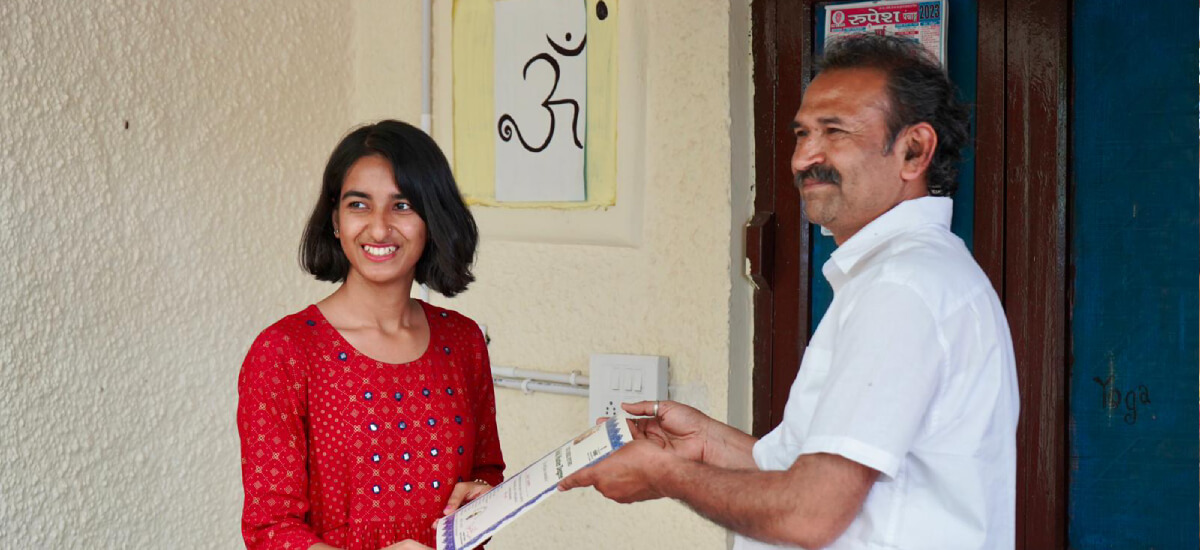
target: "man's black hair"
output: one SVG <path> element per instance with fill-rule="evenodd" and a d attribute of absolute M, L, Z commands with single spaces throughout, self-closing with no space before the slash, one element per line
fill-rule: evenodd
<path fill-rule="evenodd" d="M 838 39 L 827 47 L 817 67 L 821 72 L 842 69 L 874 69 L 885 72 L 890 105 L 888 119 L 889 138 L 883 152 L 890 153 L 901 130 L 916 123 L 928 122 L 937 134 L 938 141 L 928 172 L 928 192 L 934 196 L 953 196 L 957 189 L 956 177 L 960 160 L 969 135 L 968 108 L 957 99 L 957 90 L 938 61 L 921 45 L 911 39 L 871 34 L 860 34 Z"/>

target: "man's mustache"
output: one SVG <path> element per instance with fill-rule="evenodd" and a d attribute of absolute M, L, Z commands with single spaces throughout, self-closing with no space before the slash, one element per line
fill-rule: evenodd
<path fill-rule="evenodd" d="M 796 174 L 794 183 L 797 188 L 802 188 L 804 180 L 810 180 L 837 185 L 841 185 L 841 176 L 839 172 L 831 166 L 823 164 L 816 164 Z"/>

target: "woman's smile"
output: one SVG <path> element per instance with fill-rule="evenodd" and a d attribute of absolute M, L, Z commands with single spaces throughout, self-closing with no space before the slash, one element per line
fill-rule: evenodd
<path fill-rule="evenodd" d="M 364 244 L 361 247 L 368 259 L 375 262 L 383 262 L 394 258 L 398 249 L 397 245 L 383 244 Z"/>

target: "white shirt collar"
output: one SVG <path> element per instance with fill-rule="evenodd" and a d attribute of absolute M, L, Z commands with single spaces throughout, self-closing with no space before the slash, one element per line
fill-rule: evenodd
<path fill-rule="evenodd" d="M 951 198 L 927 196 L 901 202 L 869 223 L 852 236 L 832 253 L 830 259 L 823 267 L 822 271 L 836 291 L 841 284 L 843 277 L 835 276 L 848 274 L 863 257 L 896 234 L 919 226 L 933 224 L 949 230 L 951 220 L 953 203 Z M 831 268 L 836 269 L 840 274 L 830 273 Z"/>

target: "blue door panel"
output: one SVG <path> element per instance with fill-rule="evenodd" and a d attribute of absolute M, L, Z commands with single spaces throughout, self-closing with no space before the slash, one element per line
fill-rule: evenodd
<path fill-rule="evenodd" d="M 1074 5 L 1072 57 L 1074 84 L 1072 178 L 1069 207 L 1073 300 L 1069 313 L 1071 335 L 1068 532 L 1071 548 L 1168 549 L 1198 547 L 1198 456 L 1197 377 L 1200 184 L 1197 178 L 1198 138 L 1191 133 L 1197 119 L 1196 50 L 1192 48 L 1191 4 L 1077 0 Z"/>

